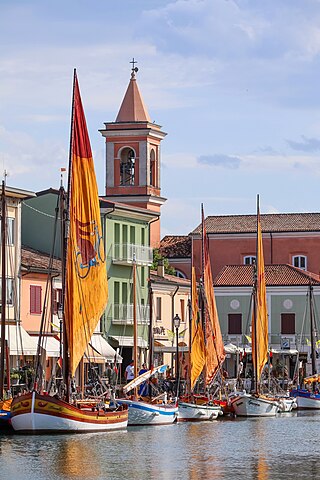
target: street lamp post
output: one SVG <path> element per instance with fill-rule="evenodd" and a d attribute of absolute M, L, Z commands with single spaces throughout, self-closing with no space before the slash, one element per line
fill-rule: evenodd
<path fill-rule="evenodd" d="M 173 319 L 173 322 L 176 333 L 176 373 L 177 393 L 177 398 L 179 395 L 179 329 L 181 320 L 178 314 L 177 313 Z"/>

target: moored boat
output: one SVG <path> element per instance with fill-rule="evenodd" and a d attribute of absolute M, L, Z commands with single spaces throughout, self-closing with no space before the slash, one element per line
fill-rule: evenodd
<path fill-rule="evenodd" d="M 252 348 L 253 370 L 253 393 L 242 392 L 238 392 L 229 399 L 236 415 L 249 417 L 254 416 L 275 416 L 279 411 L 279 402 L 276 398 L 272 398 L 262 394 L 261 389 L 261 375 L 264 367 L 268 360 L 268 314 L 266 294 L 265 266 L 264 261 L 262 235 L 259 205 L 259 196 L 257 196 L 257 231 L 256 254 L 256 261 L 254 265 L 254 272 L 252 298 L 253 298 L 252 319 Z"/>
<path fill-rule="evenodd" d="M 71 404 L 60 399 L 55 398 L 48 395 L 42 395 L 34 391 L 14 398 L 11 408 L 12 414 L 12 425 L 15 431 L 26 433 L 65 432 L 81 432 L 106 431 L 126 428 L 128 419 L 127 405 L 118 406 L 114 409 L 106 409 L 103 404 L 92 401 L 86 404 Z"/>
<path fill-rule="evenodd" d="M 91 149 L 76 73 L 74 71 L 73 96 L 68 187 L 68 202 L 62 183 L 60 189 L 60 211 L 62 246 L 62 298 L 63 350 L 62 360 L 63 388 L 59 398 L 44 394 L 39 386 L 43 385 L 40 345 L 44 332 L 40 331 L 34 391 L 15 397 L 11 405 L 12 425 L 16 431 L 34 433 L 53 432 L 81 432 L 104 431 L 126 428 L 128 417 L 128 409 L 126 405 L 111 407 L 105 403 L 103 395 L 88 399 L 79 400 L 76 391 L 72 392 L 72 382 L 85 354 L 89 359 L 88 344 L 106 307 L 108 295 L 107 276 L 101 224 L 98 191 Z M 68 229 L 65 227 L 68 218 Z"/>
<path fill-rule="evenodd" d="M 320 393 L 312 392 L 306 389 L 295 389 L 290 392 L 290 396 L 294 398 L 296 402 L 298 410 L 299 409 L 305 409 L 320 410 Z"/>
<path fill-rule="evenodd" d="M 158 403 L 146 402 L 142 400 L 126 399 L 120 399 L 118 403 L 128 406 L 128 426 L 143 425 L 166 425 L 174 423 L 177 419 L 178 415 L 178 407 L 176 404 L 164 403 Z"/>
<path fill-rule="evenodd" d="M 270 416 L 275 416 L 279 411 L 280 406 L 280 402 L 274 399 L 271 399 L 263 395 L 257 394 L 252 394 L 245 392 L 240 392 L 230 398 L 231 405 L 232 405 L 236 416 L 241 416 L 250 417 L 257 416 L 261 417 Z"/>
<path fill-rule="evenodd" d="M 195 422 L 200 421 L 209 421 L 217 419 L 219 416 L 223 415 L 223 409 L 218 405 L 208 403 L 204 404 L 199 404 L 179 401 L 179 405 L 178 422 L 193 421 Z"/>

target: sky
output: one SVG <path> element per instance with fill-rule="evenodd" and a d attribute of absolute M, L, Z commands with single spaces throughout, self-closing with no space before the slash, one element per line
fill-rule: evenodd
<path fill-rule="evenodd" d="M 256 194 L 260 195 L 261 213 L 320 212 L 320 0 L 54 0 L 0 0 L 0 172 L 8 171 L 7 185 L 33 191 L 59 187 L 60 168 L 68 166 L 72 80 L 73 68 L 77 71 L 95 163 L 100 195 L 104 195 L 105 146 L 99 130 L 107 123 L 115 120 L 130 78 L 131 61 L 134 56 L 138 63 L 137 82 L 151 118 L 168 134 L 162 142 L 161 163 L 161 195 L 168 199 L 162 208 L 161 234 L 188 234 L 200 223 L 200 204 L 204 203 L 205 215 L 253 214 L 256 208 Z"/>

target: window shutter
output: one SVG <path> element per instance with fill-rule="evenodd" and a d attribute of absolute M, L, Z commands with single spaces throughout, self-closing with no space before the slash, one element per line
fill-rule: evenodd
<path fill-rule="evenodd" d="M 41 306 L 41 300 L 42 286 L 32 285 L 30 287 L 30 313 L 33 314 L 41 314 L 42 311 Z"/>

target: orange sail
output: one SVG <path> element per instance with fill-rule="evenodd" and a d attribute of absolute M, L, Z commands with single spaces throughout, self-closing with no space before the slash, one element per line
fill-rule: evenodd
<path fill-rule="evenodd" d="M 215 299 L 212 275 L 209 252 L 208 249 L 208 241 L 204 223 L 204 215 L 202 210 L 203 235 L 204 273 L 203 271 L 204 282 L 205 309 L 206 313 L 205 322 L 206 326 L 205 330 L 206 348 L 206 385 L 210 384 L 214 377 L 219 367 L 223 362 L 225 358 L 225 351 L 223 342 Z"/>
<path fill-rule="evenodd" d="M 106 306 L 108 294 L 106 266 L 101 224 L 97 185 L 90 143 L 77 78 L 75 73 L 73 98 L 72 151 L 69 176 L 70 180 L 69 202 L 70 222 L 67 252 L 66 273 L 66 294 L 64 308 L 66 329 L 70 359 L 70 371 L 73 376 L 94 331 Z"/>
<path fill-rule="evenodd" d="M 259 207 L 258 206 L 257 221 L 257 269 L 256 292 L 256 306 L 253 318 L 253 322 L 256 322 L 252 326 L 252 352 L 254 367 L 258 380 L 260 379 L 263 368 L 268 360 L 268 315 L 266 293 L 265 268 L 264 261 L 262 235 Z"/>
<path fill-rule="evenodd" d="M 193 389 L 197 380 L 203 369 L 205 364 L 206 356 L 205 351 L 204 336 L 199 313 L 198 299 L 196 279 L 195 269 L 196 268 L 192 267 L 192 313 L 191 336 L 191 353 L 190 357 L 191 361 L 191 389 Z"/>

